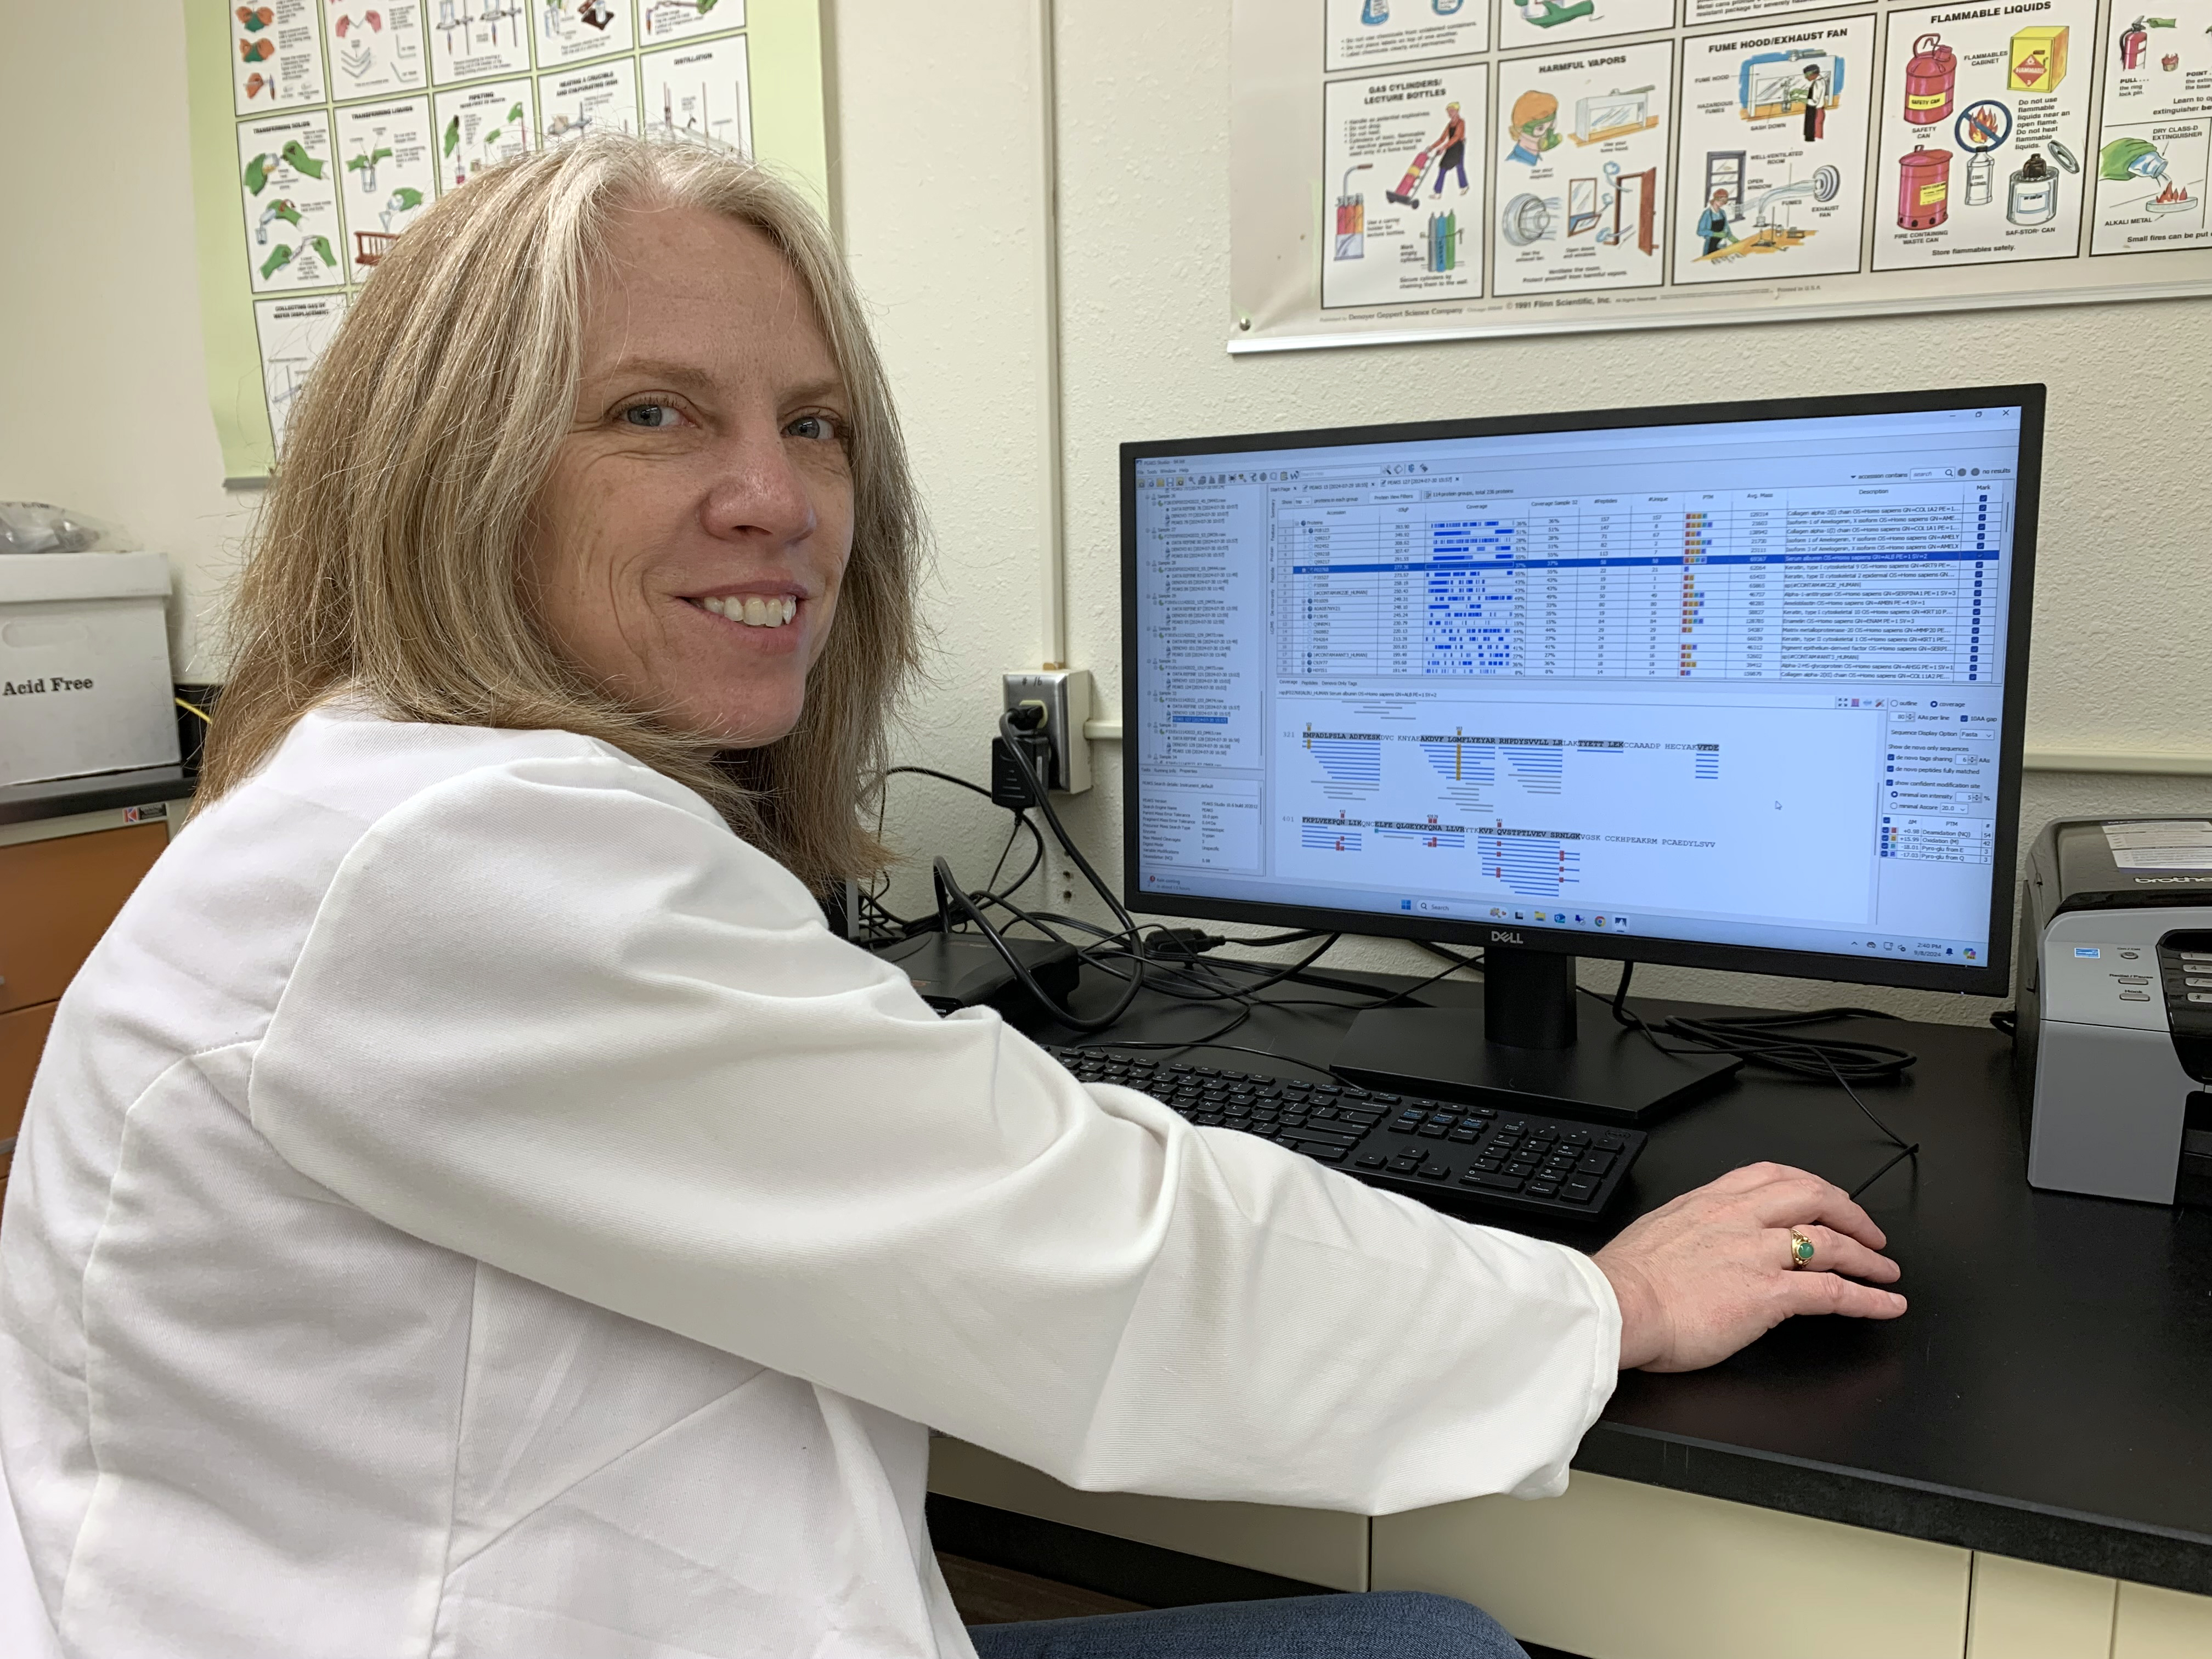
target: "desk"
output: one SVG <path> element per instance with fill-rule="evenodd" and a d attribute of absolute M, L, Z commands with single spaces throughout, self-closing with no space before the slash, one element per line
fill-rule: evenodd
<path fill-rule="evenodd" d="M 1786 1560 L 1821 1553 L 1888 1563 L 1856 1593 L 1878 1599 L 1903 1571 L 1911 1594 L 1944 1606 L 1955 1589 L 1961 1631 L 2013 1607 L 2030 1643 L 1972 1640 L 1973 1659 L 2033 1653 L 2166 1654 L 2156 1636 L 2114 1645 L 2113 1628 L 2183 1631 L 2171 1652 L 2211 1653 L 2212 1566 L 2212 1214 L 2030 1191 L 2007 1038 L 1985 1029 L 1857 1024 L 1854 1032 L 1913 1048 L 1922 1058 L 1902 1085 L 1863 1091 L 1875 1110 L 1923 1151 L 1865 1196 L 1904 1269 L 1912 1310 L 1897 1322 L 1796 1320 L 1717 1368 L 1683 1376 L 1628 1375 L 1574 1462 L 1588 1475 L 1555 1513 L 1583 1515 L 1558 1547 L 1580 1552 L 1717 1516 L 1753 1525 L 1729 1550 L 1756 1549 L 1758 1512 L 1782 1511 L 1766 1534 Z M 1735 1165 L 1763 1157 L 1800 1165 L 1851 1187 L 1881 1164 L 1889 1150 L 1837 1089 L 1757 1072 L 1659 1126 L 1605 1231 L 1552 1231 L 1564 1242 L 1594 1249 L 1614 1227 Z M 1454 1589 L 1498 1603 L 1479 1563 L 1455 1577 L 1454 1561 L 1507 1553 L 1559 1524 L 1546 1506 L 1486 1499 L 1372 1523 L 1370 1584 Z M 1225 1041 L 1325 1063 L 1350 1007 L 1261 1010 Z M 1222 1012 L 1147 997 L 1103 1042 L 1171 1039 L 1212 1030 Z M 1296 1073 L 1257 1055 L 1212 1053 L 1189 1058 L 1225 1068 Z M 1477 1000 L 1477 987 L 1439 984 L 1422 994 L 1439 1005 Z M 2054 1646 L 2058 1632 L 2101 1620 L 2105 1638 Z M 1105 1006 L 1110 985 L 1085 986 L 1078 1007 Z M 1604 1578 L 1587 1555 L 1574 1565 L 1589 1593 Z M 1510 1578 L 1525 1583 L 1539 1566 L 1516 1557 Z M 1533 1630 L 1532 1639 L 1573 1648 L 1560 1632 Z M 1647 1018 L 1692 1006 L 1644 1001 Z M 1861 1652 L 1920 1651 L 1917 1640 Z M 1622 1658 L 1673 1650 L 1662 1642 Z"/>

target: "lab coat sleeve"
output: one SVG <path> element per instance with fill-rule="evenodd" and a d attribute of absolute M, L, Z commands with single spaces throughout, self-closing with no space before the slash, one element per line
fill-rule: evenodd
<path fill-rule="evenodd" d="M 1571 1249 L 1454 1221 L 1245 1135 L 1193 1127 L 1139 1092 L 1085 1085 L 988 1012 L 940 1020 L 895 969 L 830 933 L 799 883 L 726 830 L 698 797 L 623 758 L 514 761 L 438 784 L 376 822 L 346 858 L 321 907 L 258 1054 L 247 1101 L 255 1126 L 299 1170 L 395 1228 L 579 1297 L 944 1430 L 1080 1486 L 1384 1513 L 1486 1492 L 1552 1493 L 1615 1380 L 1619 1311 L 1601 1273 Z"/>

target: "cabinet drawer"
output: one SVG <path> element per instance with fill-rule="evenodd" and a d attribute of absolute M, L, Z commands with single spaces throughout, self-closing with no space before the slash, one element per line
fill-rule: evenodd
<path fill-rule="evenodd" d="M 1126 1493 L 1084 1492 L 1071 1489 L 1032 1468 L 949 1437 L 932 1441 L 929 1490 L 995 1508 L 1339 1589 L 1367 1589 L 1368 1522 L 1355 1515 L 1238 1502 L 1201 1502 Z"/>
<path fill-rule="evenodd" d="M 1596 1659 L 1958 1659 L 1966 1649 L 1970 1554 L 1965 1550 L 1578 1472 L 1563 1498 L 1534 1503 L 1494 1496 L 1375 1520 L 1371 1578 L 1375 1589 L 1419 1589 L 1457 1595 L 1482 1607 L 1517 1637 Z"/>
<path fill-rule="evenodd" d="M 167 824 L 157 823 L 0 847 L 0 1013 L 57 1000 L 131 892 L 168 843 Z"/>
<path fill-rule="evenodd" d="M 16 1133 L 33 1079 L 57 1005 L 51 1003 L 0 1014 L 0 1141 Z"/>

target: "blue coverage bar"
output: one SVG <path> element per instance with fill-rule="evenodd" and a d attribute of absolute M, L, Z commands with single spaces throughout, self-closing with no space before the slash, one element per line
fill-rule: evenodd
<path fill-rule="evenodd" d="M 1961 562 L 1991 562 L 2001 556 L 1999 550 L 1978 548 L 1942 551 L 1870 553 L 1865 552 L 1825 553 L 1671 556 L 1575 558 L 1501 558 L 1489 563 L 1461 559 L 1296 565 L 1291 568 L 1294 574 L 1440 571 L 1449 574 L 1497 573 L 1517 569 L 1676 567 L 1712 565 L 1887 563 Z"/>

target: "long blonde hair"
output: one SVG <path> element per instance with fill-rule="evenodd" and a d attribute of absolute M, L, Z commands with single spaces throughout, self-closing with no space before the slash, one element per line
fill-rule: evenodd
<path fill-rule="evenodd" d="M 211 802 L 252 775 L 305 710 L 350 688 L 401 720 L 573 732 L 603 739 L 708 797 L 736 830 L 816 886 L 880 869 L 888 855 L 861 823 L 860 807 L 881 775 L 886 728 L 919 653 L 915 595 L 924 533 L 900 431 L 858 295 L 826 230 L 801 198 L 769 173 L 727 150 L 680 140 L 592 136 L 483 173 L 425 212 L 381 262 L 300 398 L 231 612 L 232 668 L 207 744 L 199 799 Z M 534 613 L 524 567 L 533 510 L 573 411 L 580 365 L 584 289 L 616 212 L 635 206 L 701 209 L 757 228 L 778 246 L 806 289 L 850 397 L 854 536 L 836 620 L 795 730 L 779 743 L 729 755 L 598 684 L 559 653 Z"/>

